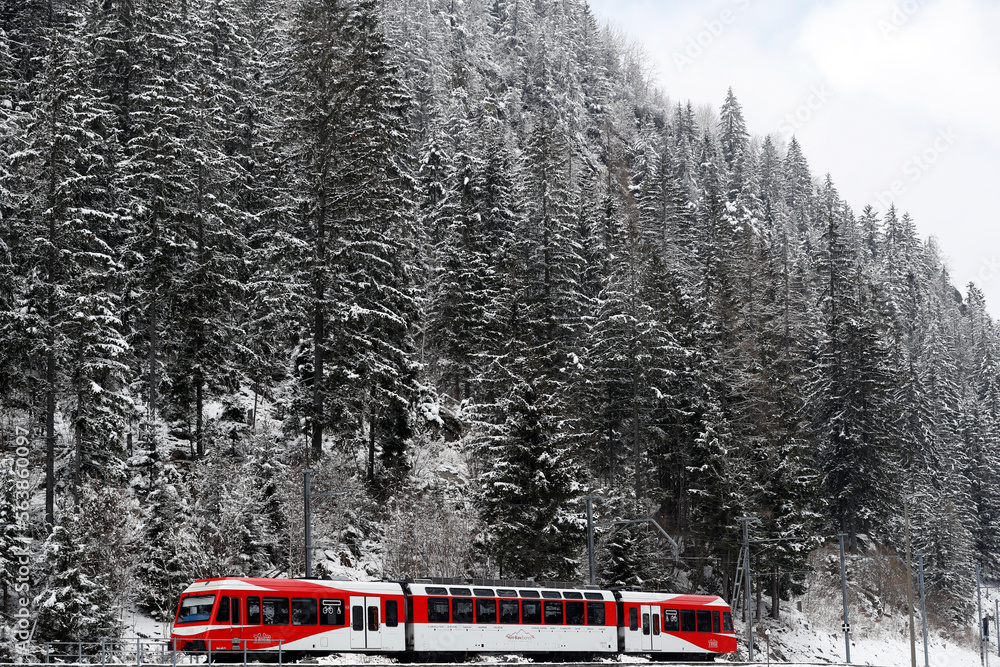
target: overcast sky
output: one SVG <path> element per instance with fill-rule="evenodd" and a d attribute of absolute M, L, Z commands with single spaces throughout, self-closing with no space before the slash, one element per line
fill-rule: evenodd
<path fill-rule="evenodd" d="M 596 15 L 621 28 L 644 44 L 654 66 L 657 81 L 670 98 L 720 106 L 730 85 L 739 99 L 752 134 L 797 135 L 815 176 L 830 172 L 842 196 L 858 214 L 869 203 L 883 211 L 889 202 L 912 215 L 922 236 L 936 236 L 960 290 L 973 280 L 986 292 L 992 314 L 1000 317 L 1000 206 L 994 201 L 1000 193 L 1000 37 L 1000 4 L 995 0 L 665 0 L 589 0 Z"/>

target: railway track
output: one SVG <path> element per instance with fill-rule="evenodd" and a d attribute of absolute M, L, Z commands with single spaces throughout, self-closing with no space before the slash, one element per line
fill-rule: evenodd
<path fill-rule="evenodd" d="M 766 663 L 735 662 L 721 660 L 713 662 L 700 661 L 696 662 L 673 662 L 651 663 L 609 661 L 605 662 L 571 662 L 549 663 L 514 662 L 425 663 L 419 663 L 420 667 L 455 667 L 462 664 L 472 667 L 605 667 L 612 665 L 632 666 L 657 664 L 666 667 L 704 667 L 708 665 L 758 667 Z M 117 660 L 113 662 L 87 661 L 80 662 L 72 661 L 33 662 L 9 663 L 0 662 L 0 667 L 94 667 L 98 665 L 105 667 L 113 665 L 140 667 L 187 667 L 194 665 L 208 663 L 180 662 L 158 662 L 124 663 Z M 295 663 L 282 663 L 286 665 L 318 665 L 322 667 L 376 667 L 401 664 L 402 663 L 376 663 L 370 662 L 354 664 L 342 663 L 320 663 L 316 661 L 303 661 Z M 848 663 L 814 662 L 795 662 L 789 663 L 773 661 L 774 666 L 793 667 L 811 667 L 815 666 L 834 667 Z M 249 661 L 247 665 L 277 665 L 277 662 L 263 662 Z M 243 665 L 242 662 L 229 664 Z"/>

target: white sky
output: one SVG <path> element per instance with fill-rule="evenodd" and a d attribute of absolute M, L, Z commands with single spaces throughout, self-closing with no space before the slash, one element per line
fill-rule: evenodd
<path fill-rule="evenodd" d="M 739 99 L 752 134 L 797 135 L 815 176 L 830 172 L 838 189 L 857 214 L 869 203 L 883 211 L 889 200 L 912 215 L 922 236 L 937 236 L 959 290 L 972 280 L 986 292 L 994 316 L 1000 315 L 1000 222 L 993 196 L 1000 194 L 1000 2 L 993 0 L 612 0 L 589 0 L 596 15 L 623 29 L 643 44 L 656 69 L 656 80 L 670 98 L 719 107 L 730 85 Z"/>

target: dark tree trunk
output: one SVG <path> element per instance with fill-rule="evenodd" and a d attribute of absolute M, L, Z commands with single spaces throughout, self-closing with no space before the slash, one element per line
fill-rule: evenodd
<path fill-rule="evenodd" d="M 149 362 L 148 375 L 149 397 L 149 434 L 147 447 L 155 452 L 156 445 L 155 432 L 155 426 L 157 410 L 158 364 L 158 303 L 154 286 L 154 293 L 151 299 L 149 321 Z"/>
<path fill-rule="evenodd" d="M 54 524 L 54 454 L 55 440 L 54 423 L 55 401 L 55 358 L 53 337 L 50 333 L 49 347 L 46 357 L 46 487 L 45 503 L 46 507 L 46 521 L 50 529 Z M 53 308 L 50 300 L 50 315 Z"/>
<path fill-rule="evenodd" d="M 772 590 L 771 594 L 772 600 L 772 604 L 771 617 L 774 619 L 780 619 L 780 577 L 777 571 L 772 572 Z"/>
<path fill-rule="evenodd" d="M 324 289 L 325 233 L 325 210 L 326 200 L 325 189 L 320 192 L 320 202 L 317 223 L 315 253 L 316 257 L 315 276 L 314 350 L 313 395 L 312 452 L 318 457 L 322 455 L 323 439 L 324 406 L 323 395 L 325 328 L 325 293 Z"/>
<path fill-rule="evenodd" d="M 643 491 L 640 442 L 639 433 L 639 408 L 638 403 L 639 381 L 639 371 L 637 363 L 633 363 L 632 382 L 632 401 L 633 451 L 635 471 L 635 485 L 636 503 L 638 507 L 643 497 Z M 632 358 L 635 359 L 634 353 Z"/>
<path fill-rule="evenodd" d="M 203 379 L 199 371 L 196 380 L 196 425 L 195 434 L 197 453 L 198 458 L 204 457 L 205 453 L 203 438 Z"/>
<path fill-rule="evenodd" d="M 83 440 L 84 427 L 81 416 L 77 415 L 74 432 L 75 447 L 74 466 L 74 484 L 73 489 L 74 505 L 78 506 L 80 499 L 81 471 L 81 467 Z M 78 410 L 80 410 L 78 401 Z"/>
<path fill-rule="evenodd" d="M 370 393 L 370 419 L 367 476 L 368 482 L 373 485 L 375 480 L 375 454 L 377 438 L 378 409 L 376 403 L 376 392 L 373 386 Z"/>

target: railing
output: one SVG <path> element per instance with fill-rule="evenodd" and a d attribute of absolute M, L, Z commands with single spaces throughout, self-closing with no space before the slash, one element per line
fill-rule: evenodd
<path fill-rule="evenodd" d="M 279 665 L 288 663 L 289 656 L 280 638 L 275 646 L 262 649 L 249 647 L 253 640 L 232 638 L 232 650 L 218 650 L 218 646 L 223 640 L 216 639 L 211 642 L 196 641 L 206 648 L 195 650 L 172 650 L 188 645 L 191 639 L 177 639 L 171 640 L 140 638 L 108 639 L 88 642 L 48 642 L 36 644 L 31 652 L 19 655 L 15 659 L 16 664 L 49 665 L 133 665 L 137 667 L 209 664 L 216 662 L 224 655 L 226 662 L 247 664 L 253 662 L 273 663 Z M 210 646 L 214 642 L 217 648 Z"/>

